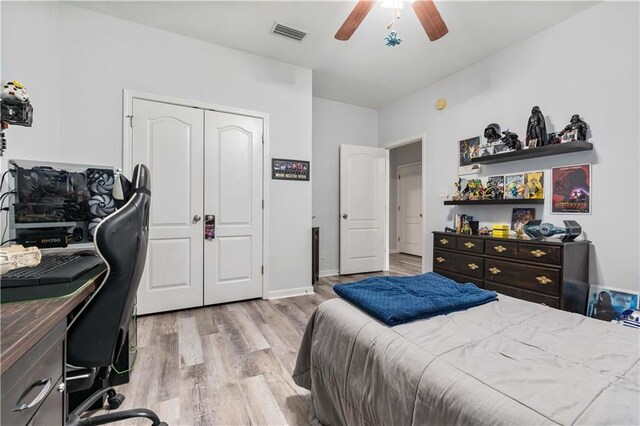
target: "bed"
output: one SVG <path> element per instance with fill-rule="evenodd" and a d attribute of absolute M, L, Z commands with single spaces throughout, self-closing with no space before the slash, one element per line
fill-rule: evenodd
<path fill-rule="evenodd" d="M 389 327 L 339 297 L 320 304 L 311 317 L 302 340 L 293 377 L 298 385 L 311 391 L 311 424 L 340 425 L 443 425 L 462 424 L 485 425 L 583 424 L 640 425 L 640 333 L 636 330 L 603 322 L 499 294 L 499 300 L 462 311 Z"/>

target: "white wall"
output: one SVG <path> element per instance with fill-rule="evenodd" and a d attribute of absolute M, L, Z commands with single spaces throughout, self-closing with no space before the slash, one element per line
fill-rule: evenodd
<path fill-rule="evenodd" d="M 312 94 L 312 75 L 310 70 L 143 26 L 60 3 L 48 2 L 2 3 L 2 78 L 21 80 L 28 88 L 34 108 L 34 123 L 32 128 L 11 127 L 7 132 L 9 147 L 4 158 L 14 158 L 114 165 L 122 164 L 122 90 L 129 89 L 265 112 L 270 115 L 270 157 L 311 160 Z M 270 221 L 267 225 L 270 241 L 266 267 L 269 271 L 271 296 L 286 295 L 309 286 L 311 278 L 311 182 L 268 181 L 269 189 Z"/>
<path fill-rule="evenodd" d="M 397 197 L 398 175 L 398 166 L 411 163 L 421 162 L 422 158 L 422 142 L 420 141 L 389 150 L 389 161 L 390 165 L 389 170 L 390 177 L 389 192 L 389 246 L 390 252 L 397 251 L 397 211 L 398 201 Z"/>
<path fill-rule="evenodd" d="M 313 98 L 313 162 L 311 166 L 313 189 L 313 224 L 320 227 L 320 249 L 321 253 L 320 270 L 321 275 L 336 275 L 339 267 L 339 148 L 341 144 L 376 146 L 378 141 L 377 126 L 377 112 L 371 109 L 319 98 Z"/>
<path fill-rule="evenodd" d="M 454 213 L 465 212 L 486 223 L 509 222 L 512 207 L 444 207 L 437 190 L 445 186 L 452 195 L 457 165 L 457 140 L 481 135 L 487 123 L 495 122 L 523 136 L 532 105 L 539 105 L 546 116 L 549 131 L 562 129 L 573 114 L 578 113 L 590 124 L 595 151 L 532 160 L 483 166 L 482 176 L 550 168 L 554 166 L 592 162 L 593 215 L 550 215 L 549 174 L 545 177 L 547 202 L 537 213 L 538 217 L 558 225 L 565 219 L 575 219 L 583 226 L 584 236 L 594 242 L 591 281 L 598 284 L 638 290 L 640 281 L 638 228 L 639 218 L 639 200 L 637 187 L 639 180 L 639 151 L 638 132 L 639 112 L 639 12 L 637 3 L 604 2 L 597 5 L 555 26 L 379 111 L 380 145 L 425 131 L 427 136 L 423 158 L 426 163 L 426 236 L 428 242 L 426 254 L 427 270 L 432 266 L 431 231 L 445 229 Z M 450 106 L 438 112 L 433 106 L 439 97 L 446 97 Z"/>

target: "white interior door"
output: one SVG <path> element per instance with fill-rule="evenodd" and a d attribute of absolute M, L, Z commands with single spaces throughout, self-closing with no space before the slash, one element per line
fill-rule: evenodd
<path fill-rule="evenodd" d="M 340 150 L 340 274 L 349 274 L 384 270 L 385 261 L 385 247 L 386 187 L 386 171 L 388 159 L 388 150 L 370 147 L 350 145 L 341 145 Z"/>
<path fill-rule="evenodd" d="M 217 112 L 207 111 L 205 115 L 205 218 L 209 215 L 215 216 L 215 238 L 204 240 L 204 304 L 213 304 L 262 297 L 262 148 L 263 126 L 262 119 Z"/>
<path fill-rule="evenodd" d="M 398 166 L 398 225 L 398 251 L 402 253 L 406 253 L 422 257 L 422 166 L 419 164 L 404 165 Z"/>
<path fill-rule="evenodd" d="M 132 156 L 133 164 L 144 163 L 149 167 L 151 174 L 151 198 L 149 244 L 147 262 L 138 293 L 138 314 L 144 314 L 200 306 L 203 302 L 203 224 L 200 219 L 203 213 L 203 166 L 204 114 L 203 110 L 156 102 L 133 99 L 133 131 Z"/>

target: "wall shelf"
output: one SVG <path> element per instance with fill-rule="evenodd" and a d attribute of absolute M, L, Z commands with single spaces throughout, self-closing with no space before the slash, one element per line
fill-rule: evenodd
<path fill-rule="evenodd" d="M 486 200 L 448 200 L 444 201 L 444 205 L 511 205 L 540 205 L 544 204 L 544 199 L 490 199 Z"/>
<path fill-rule="evenodd" d="M 564 154 L 583 151 L 588 151 L 593 149 L 593 144 L 585 141 L 575 141 L 571 142 L 568 142 L 529 149 L 509 152 L 486 156 L 473 158 L 470 162 L 477 164 L 491 164 L 528 159 Z"/>

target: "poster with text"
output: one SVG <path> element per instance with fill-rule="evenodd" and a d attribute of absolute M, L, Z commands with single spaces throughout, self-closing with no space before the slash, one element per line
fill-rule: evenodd
<path fill-rule="evenodd" d="M 552 213 L 557 214 L 567 213 L 568 214 L 591 214 L 591 164 L 583 164 L 581 165 L 565 166 L 552 168 Z"/>

